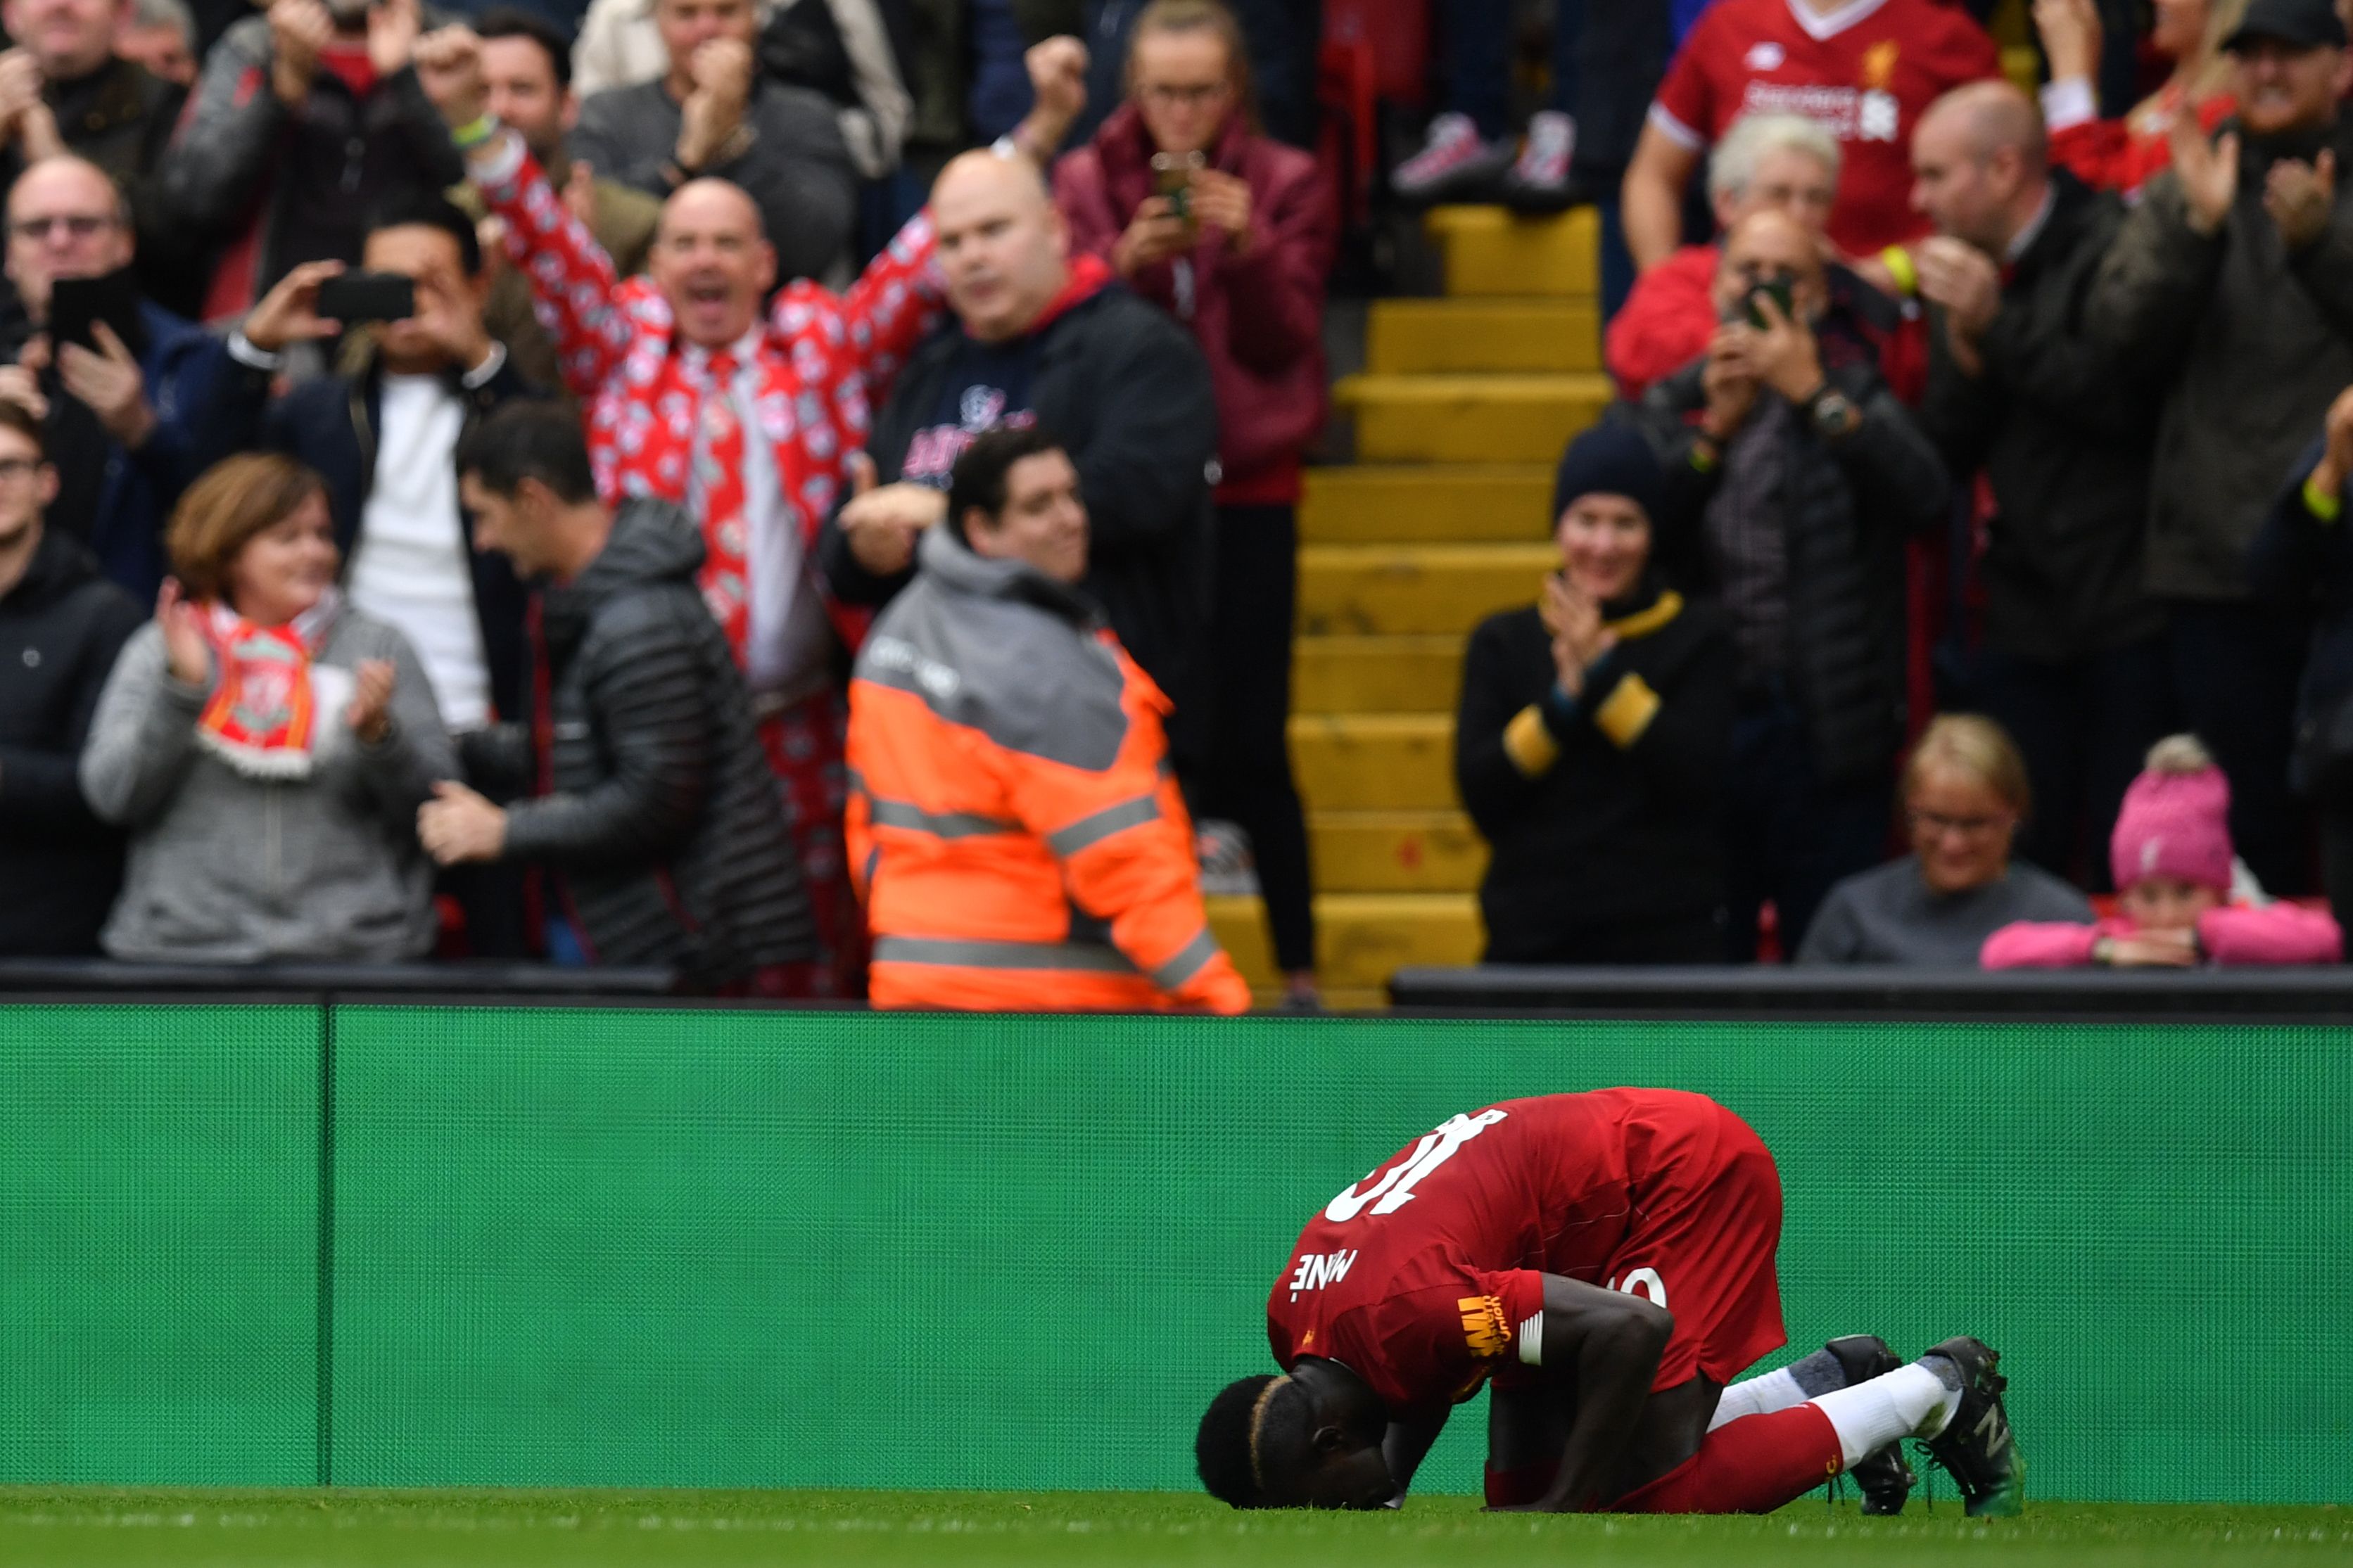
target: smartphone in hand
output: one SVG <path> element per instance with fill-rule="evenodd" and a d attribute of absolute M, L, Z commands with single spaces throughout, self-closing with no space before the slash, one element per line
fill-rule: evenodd
<path fill-rule="evenodd" d="M 415 315 L 415 279 L 398 273 L 356 271 L 343 273 L 320 284 L 315 310 L 319 316 L 349 326 L 366 322 L 403 321 Z"/>

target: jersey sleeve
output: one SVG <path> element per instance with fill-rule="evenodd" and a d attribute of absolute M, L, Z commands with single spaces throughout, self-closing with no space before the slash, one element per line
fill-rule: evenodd
<path fill-rule="evenodd" d="M 1721 30 L 1713 13 L 1696 25 L 1672 58 L 1649 112 L 1649 122 L 1676 142 L 1696 152 L 1714 141 L 1715 92 L 1709 63 L 1715 57 L 1715 40 Z"/>
<path fill-rule="evenodd" d="M 1524 1335 L 1532 1319 L 1540 1321 L 1543 1302 L 1542 1275 L 1534 1269 L 1497 1272 L 1470 1271 L 1457 1283 L 1427 1288 L 1388 1299 L 1371 1310 L 1366 1325 L 1380 1372 L 1367 1376 L 1392 1408 L 1419 1408 L 1460 1403 L 1472 1396 L 1493 1373 L 1519 1364 Z M 1343 1349 L 1337 1358 L 1366 1373 Z"/>

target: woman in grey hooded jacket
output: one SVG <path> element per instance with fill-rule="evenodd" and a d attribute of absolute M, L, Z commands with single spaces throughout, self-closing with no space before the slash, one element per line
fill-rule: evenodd
<path fill-rule="evenodd" d="M 103 691 L 79 769 L 92 810 L 130 834 L 126 880 L 100 941 L 113 957 L 148 962 L 397 961 L 424 955 L 435 940 L 430 868 L 414 837 L 415 812 L 438 779 L 456 776 L 455 761 L 421 663 L 401 633 L 343 605 L 334 584 L 338 562 L 323 486 L 317 475 L 282 457 L 245 455 L 219 464 L 188 490 L 174 512 L 167 541 L 176 575 L 159 595 L 154 620 L 130 639 Z"/>

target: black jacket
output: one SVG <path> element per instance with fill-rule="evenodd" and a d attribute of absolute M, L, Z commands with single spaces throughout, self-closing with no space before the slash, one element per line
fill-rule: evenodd
<path fill-rule="evenodd" d="M 97 563 L 79 544 L 57 530 L 47 530 L 25 575 L 0 601 L 0 955 L 91 954 L 121 881 L 122 837 L 91 813 L 78 784 L 78 764 L 100 694 L 123 645 L 143 618 L 138 605 L 100 574 Z"/>
<path fill-rule="evenodd" d="M 621 507 L 605 551 L 574 581 L 540 589 L 542 684 L 549 705 L 529 723 L 503 723 L 465 737 L 460 743 L 469 775 L 489 791 L 532 794 L 509 807 L 505 858 L 540 864 L 555 873 L 552 911 L 569 915 L 596 963 L 674 965 L 694 985 L 721 986 L 770 965 L 815 958 L 814 924 L 784 819 L 780 795 L 754 730 L 747 695 L 729 647 L 695 584 L 704 548 L 687 515 L 669 503 L 639 499 Z"/>
<path fill-rule="evenodd" d="M 2300 455 L 2251 546 L 2247 569 L 2255 594 L 2283 613 L 2314 622 L 2311 647 L 2299 689 L 2290 778 L 2298 793 L 2338 809 L 2353 804 L 2353 520 L 2343 511 L 2347 497 L 2338 494 L 2339 516 L 2326 521 L 2313 514 L 2303 488 L 2323 455 L 2326 442 L 2317 440 Z"/>
<path fill-rule="evenodd" d="M 78 80 L 45 82 L 42 91 L 67 150 L 98 165 L 117 184 L 131 203 L 137 230 L 136 263 L 144 292 L 175 314 L 193 317 L 200 312 L 207 253 L 174 217 L 156 175 L 187 95 L 186 89 L 154 76 L 132 61 L 111 56 L 99 69 Z M 13 142 L 0 153 L 0 180 L 11 185 L 25 167 L 21 149 Z"/>
<path fill-rule="evenodd" d="M 2111 650 L 2158 631 L 2164 611 L 2145 587 L 2143 563 L 2150 469 L 2164 388 L 2084 329 L 2084 306 L 2106 251 L 2127 213 L 2117 195 L 2094 193 L 2063 171 L 2053 171 L 2052 212 L 2004 284 L 2000 310 L 1982 339 L 1983 374 L 1965 376 L 1952 359 L 1939 310 L 1930 323 L 1930 375 L 1918 419 L 1957 476 L 1984 468 L 1998 505 L 1983 570 L 1988 642 L 2020 658 L 2056 662 Z"/>
<path fill-rule="evenodd" d="M 1052 319 L 1044 329 L 1029 390 L 1039 426 L 1063 441 L 1080 476 L 1090 521 L 1090 569 L 1082 587 L 1101 605 L 1122 644 L 1182 710 L 1189 695 L 1198 643 L 1206 629 L 1212 555 L 1210 467 L 1218 447 L 1217 417 L 1208 369 L 1197 343 L 1172 318 L 1118 285 L 1109 285 Z M 944 394 L 962 331 L 952 319 L 916 352 L 874 423 L 868 447 L 882 483 L 899 479 L 912 437 L 930 420 Z M 878 580 L 860 567 L 830 518 L 819 544 L 819 565 L 838 597 L 849 603 L 879 606 L 905 584 L 911 574 Z"/>
<path fill-rule="evenodd" d="M 1789 660 L 1782 679 L 1806 726 L 1817 772 L 1827 784 L 1865 783 L 1882 774 L 1904 742 L 1906 723 L 1905 540 L 1947 525 L 1950 486 L 1937 452 L 1870 365 L 1852 362 L 1829 367 L 1826 377 L 1862 413 L 1860 426 L 1837 442 L 1820 437 L 1802 417 L 1793 424 L 1781 498 L 1788 553 Z M 1694 463 L 1695 418 L 1706 403 L 1701 387 L 1703 360 L 1649 389 L 1640 415 L 1668 470 L 1664 496 L 1654 520 L 1662 559 L 1685 567 L 1689 580 L 1705 582 L 1704 513 L 1724 469 Z"/>
<path fill-rule="evenodd" d="M 1684 606 L 1672 595 L 1645 595 L 1647 603 L 1613 616 L 1621 640 L 1588 671 L 1583 698 L 1569 713 L 1544 702 L 1556 679 L 1548 635 L 1535 607 L 1493 616 L 1476 627 L 1468 647 L 1455 737 L 1455 773 L 1461 798 L 1493 853 L 1480 893 L 1489 937 L 1488 963 L 1546 963 L 1564 942 L 1614 922 L 1707 915 L 1723 906 L 1721 800 L 1736 682 L 1736 655 L 1722 620 L 1706 606 Z M 1505 735 L 1516 721 L 1525 728 L 1540 721 L 1550 742 L 1515 758 Z M 1657 699 L 1656 710 L 1626 746 L 1611 736 L 1641 711 L 1644 690 Z M 1534 772 L 1546 749 L 1557 753 Z M 1536 720 L 1518 719 L 1533 705 Z"/>
<path fill-rule="evenodd" d="M 2169 169 L 2152 177 L 2105 257 L 2085 310 L 2087 330 L 2125 353 L 2166 392 L 2151 478 L 2146 580 L 2159 596 L 2211 602 L 2247 600 L 2246 553 L 2286 466 L 2320 422 L 2332 399 L 2353 380 L 2353 180 L 2338 177 L 2327 229 L 2309 246 L 2291 254 L 2263 205 L 2269 171 L 2284 157 L 2309 159 L 2331 146 L 2340 172 L 2353 167 L 2353 114 L 2341 114 L 2327 135 L 2282 144 L 2242 134 L 2235 204 L 2217 234 L 2201 237 L 2191 228 L 2178 173 Z"/>
<path fill-rule="evenodd" d="M 290 457 L 318 471 L 326 481 L 337 542 L 346 572 L 353 562 L 366 500 L 373 488 L 382 401 L 382 372 L 373 357 L 360 375 L 326 374 L 298 383 L 283 397 L 269 400 L 270 374 L 238 363 L 232 395 L 245 401 L 233 422 L 252 429 L 251 444 Z M 461 506 L 459 519 L 471 566 L 474 607 L 481 635 L 493 700 L 501 718 L 521 718 L 529 712 L 529 653 L 525 630 L 526 595 L 504 555 L 472 550 L 474 518 Z M 511 358 L 481 386 L 468 389 L 454 373 L 448 379 L 467 407 L 467 429 L 511 400 L 547 395 L 515 369 Z"/>

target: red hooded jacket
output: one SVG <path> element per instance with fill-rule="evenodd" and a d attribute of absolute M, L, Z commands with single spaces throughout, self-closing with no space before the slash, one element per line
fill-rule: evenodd
<path fill-rule="evenodd" d="M 1211 367 L 1219 426 L 1220 503 L 1280 505 L 1298 500 L 1300 455 L 1322 427 L 1326 403 L 1322 324 L 1325 281 L 1336 245 L 1336 216 L 1332 193 L 1307 154 L 1251 132 L 1236 116 L 1209 153 L 1210 166 L 1245 180 L 1252 191 L 1250 244 L 1238 255 L 1220 231 L 1206 229 L 1189 255 L 1144 268 L 1127 282 L 1137 293 L 1177 316 L 1194 334 Z M 1114 110 L 1090 143 L 1062 158 L 1054 174 L 1055 198 L 1071 228 L 1073 251 L 1109 259 L 1135 209 L 1156 193 L 1151 162 L 1155 148 L 1133 104 Z M 1177 262 L 1189 264 L 1190 284 L 1180 282 Z"/>

